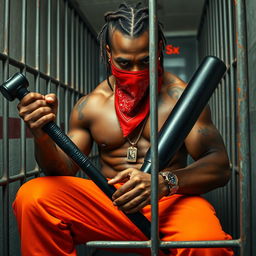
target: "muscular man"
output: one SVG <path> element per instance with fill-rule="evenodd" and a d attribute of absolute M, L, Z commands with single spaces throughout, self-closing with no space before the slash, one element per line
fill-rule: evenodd
<path fill-rule="evenodd" d="M 102 172 L 117 189 L 111 202 L 91 181 L 75 177 L 78 168 L 55 144 L 41 129 L 44 124 L 55 119 L 57 111 L 57 97 L 53 94 L 44 95 L 37 93 L 31 93 L 25 96 L 18 106 L 20 116 L 24 119 L 34 136 L 37 162 L 47 176 L 34 179 L 24 184 L 19 191 L 13 206 L 17 219 L 21 236 L 21 246 L 23 255 L 76 255 L 75 245 L 93 240 L 148 240 L 122 212 L 131 213 L 140 211 L 150 220 L 150 192 L 151 176 L 140 171 L 144 156 L 150 146 L 149 111 L 149 52 L 148 9 L 138 5 L 133 7 L 122 4 L 116 12 L 108 12 L 105 17 L 106 23 L 100 33 L 101 49 L 102 56 L 107 66 L 108 78 L 100 84 L 91 93 L 79 99 L 71 114 L 69 136 L 82 152 L 89 154 L 93 141 L 98 144 Z M 166 241 L 193 240 L 217 240 L 232 239 L 223 231 L 212 206 L 199 195 L 226 184 L 230 178 L 229 161 L 221 136 L 211 121 L 210 108 L 206 107 L 167 169 L 158 171 L 172 174 L 176 188 L 166 182 L 165 175 L 159 175 L 159 203 L 160 229 Z M 159 130 L 176 103 L 186 84 L 174 75 L 163 71 L 162 58 L 162 47 L 165 41 L 159 25 L 159 42 L 158 81 L 159 101 L 158 105 L 159 119 Z M 198 248 L 170 249 L 170 255 L 233 255 L 232 250 L 224 248 L 200 249 Z M 188 153 L 195 161 L 187 166 L 186 162 Z M 149 251 L 141 250 L 142 254 L 149 255 Z"/>

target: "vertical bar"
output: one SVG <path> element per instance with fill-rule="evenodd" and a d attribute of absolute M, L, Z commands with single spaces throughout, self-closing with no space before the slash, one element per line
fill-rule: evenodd
<path fill-rule="evenodd" d="M 156 10 L 156 0 L 149 0 L 149 41 L 150 63 L 150 125 L 150 135 L 152 162 L 151 177 L 151 212 L 152 216 L 151 233 L 151 255 L 156 256 L 158 255 L 159 247 L 159 238 L 158 203 L 158 171 L 159 165 L 158 160 L 158 122 L 157 99 L 157 88 L 158 78 L 157 59 L 158 37 L 157 15 Z"/>
<path fill-rule="evenodd" d="M 57 17 L 56 15 L 57 23 L 56 21 L 57 31 L 56 43 L 57 47 L 56 62 L 57 67 L 56 68 L 56 79 L 60 81 L 60 0 L 57 0 Z M 57 121 L 56 119 L 57 125 L 61 126 L 60 125 L 60 108 L 58 108 Z M 57 86 L 57 98 L 60 99 L 60 82 Z"/>
<path fill-rule="evenodd" d="M 51 71 L 51 48 L 52 50 L 51 43 L 52 39 L 51 38 L 51 19 L 52 21 L 51 16 L 52 4 L 52 0 L 49 0 L 48 2 L 47 25 L 47 73 L 50 78 L 52 72 Z M 51 78 L 47 79 L 47 93 L 50 93 L 51 82 Z"/>
<path fill-rule="evenodd" d="M 226 122 L 227 120 L 226 127 L 226 139 L 227 149 L 229 158 L 229 160 L 231 155 L 231 151 L 230 142 L 231 140 L 230 135 L 231 137 L 230 124 L 231 121 L 230 116 L 230 95 L 229 91 L 230 81 L 230 73 L 227 73 L 225 77 L 225 88 L 224 86 L 225 92 L 226 113 Z M 224 41 L 225 49 L 224 47 L 225 59 L 225 63 L 228 65 L 230 63 L 229 58 L 228 48 L 227 46 L 229 45 L 228 40 L 228 27 L 227 20 L 228 22 L 227 11 L 227 2 L 223 0 L 222 5 L 224 21 Z M 227 225 L 229 228 L 228 232 L 231 233 L 232 229 L 232 218 L 229 217 L 232 216 L 232 208 L 231 187 L 231 183 L 230 181 L 227 185 L 227 206 L 228 204 L 227 211 L 228 209 L 227 216 L 228 216 L 227 221 Z"/>
<path fill-rule="evenodd" d="M 213 3 L 214 2 L 209 0 L 209 7 L 211 14 L 211 18 L 213 22 L 212 23 L 212 29 L 211 27 L 212 32 L 212 36 L 211 41 L 212 39 L 212 44 L 213 50 L 212 48 L 213 54 L 214 55 L 216 55 L 216 40 L 213 40 L 213 38 L 216 38 L 216 31 L 215 26 L 216 28 L 216 23 L 214 22 L 216 17 L 215 16 L 215 11 Z M 217 117 L 217 89 L 214 93 L 214 116 L 215 124 L 217 127 Z"/>
<path fill-rule="evenodd" d="M 57 9 L 56 22 L 57 20 L 56 25 L 57 26 L 56 33 L 57 33 L 56 40 L 57 49 L 56 58 L 56 79 L 59 80 L 60 80 L 60 0 L 57 0 Z"/>
<path fill-rule="evenodd" d="M 27 7 L 27 0 L 23 0 L 22 3 L 22 31 L 21 50 L 21 62 L 26 63 L 26 41 L 27 31 L 26 27 Z M 20 145 L 21 151 L 20 149 L 21 154 L 20 155 L 21 159 L 21 163 L 20 174 L 25 174 L 26 166 L 26 136 L 25 131 L 26 127 L 24 122 L 21 122 L 21 134 Z M 26 66 L 24 66 L 23 73 L 27 72 L 26 71 Z"/>
<path fill-rule="evenodd" d="M 96 70 L 95 55 L 95 42 L 93 38 L 92 41 L 92 46 L 91 50 L 92 60 L 92 91 L 95 87 L 95 76 Z"/>
<path fill-rule="evenodd" d="M 75 17 L 75 46 L 76 44 L 75 49 L 75 84 L 74 86 L 75 90 L 79 91 L 79 82 L 80 84 L 79 77 L 79 18 L 77 14 Z"/>
<path fill-rule="evenodd" d="M 79 44 L 80 50 L 80 84 L 79 89 L 80 87 L 80 93 L 84 93 L 84 75 L 83 77 L 84 69 L 84 50 L 83 43 L 84 35 L 83 24 L 81 21 L 80 26 L 80 46 Z"/>
<path fill-rule="evenodd" d="M 84 85 L 84 94 L 87 94 L 88 92 L 88 31 L 86 27 L 84 25 L 84 48 L 83 46 L 84 50 L 84 82 L 83 87 Z"/>
<path fill-rule="evenodd" d="M 69 88 L 67 87 L 65 87 L 64 95 L 65 99 L 64 97 L 65 106 L 64 104 L 65 111 L 65 115 L 64 119 L 65 125 L 65 133 L 69 132 L 68 131 L 68 119 L 69 121 L 68 112 L 69 114 L 68 104 Z"/>
<path fill-rule="evenodd" d="M 71 26 L 71 49 L 70 47 L 71 53 L 71 58 L 70 62 L 71 66 L 70 69 L 71 67 L 71 88 L 75 88 L 75 80 L 74 67 L 75 63 L 74 56 L 75 49 L 74 48 L 74 34 L 75 36 L 74 29 L 74 22 L 75 16 L 73 8 L 71 11 L 71 24 L 70 22 Z"/>
<path fill-rule="evenodd" d="M 39 11 L 40 5 L 40 0 L 37 0 L 36 5 L 36 28 L 35 37 L 36 35 L 35 42 L 35 67 L 38 71 L 39 70 L 40 62 L 40 9 Z"/>
<path fill-rule="evenodd" d="M 35 67 L 38 71 L 38 72 L 35 76 L 35 89 L 38 93 L 40 90 L 40 0 L 37 0 L 36 3 L 36 23 L 35 40 Z M 25 175 L 27 171 L 25 168 Z M 39 170 L 39 167 L 38 168 Z"/>
<path fill-rule="evenodd" d="M 2 207 L 3 217 L 2 233 L 3 239 L 3 255 L 9 255 L 10 246 L 9 241 L 9 183 L 3 186 L 2 194 L 3 208 Z M 3 178 L 9 180 L 9 152 L 8 129 L 9 107 L 7 99 L 3 99 L 3 156 Z M 9 0 L 6 0 L 4 7 L 4 32 L 5 36 L 4 45 L 4 52 L 8 57 L 9 53 L 9 43 L 10 37 L 9 39 L 10 17 L 10 4 Z M 9 71 L 9 58 L 4 61 L 3 71 L 4 75 L 4 81 L 6 81 L 8 77 Z"/>
<path fill-rule="evenodd" d="M 209 54 L 213 55 L 213 50 L 212 35 L 213 37 L 212 32 L 212 21 L 213 23 L 212 14 L 212 10 L 210 8 L 210 4 L 209 0 L 208 1 L 207 9 L 209 14 L 208 13 L 209 26 L 208 30 L 210 31 L 208 33 L 209 37 L 208 35 L 209 45 Z"/>
<path fill-rule="evenodd" d="M 48 15 L 47 20 L 47 73 L 50 77 L 51 73 L 51 0 L 48 0 L 48 10 L 47 17 Z"/>
<path fill-rule="evenodd" d="M 64 70 L 64 82 L 67 86 L 68 82 L 68 51 L 68 3 L 69 2 L 65 1 L 65 5 L 64 26 L 65 26 L 64 31 L 65 36 L 64 43 L 64 52 L 65 50 L 64 57 L 64 61 L 65 65 Z"/>
<path fill-rule="evenodd" d="M 236 24 L 237 32 L 236 30 L 237 38 L 237 93 L 238 107 L 237 105 L 238 119 L 238 161 L 239 159 L 238 165 L 240 176 L 240 233 L 242 242 L 241 249 L 241 256 L 251 255 L 250 219 L 251 217 L 250 206 L 250 158 L 249 120 L 249 116 L 248 112 L 249 108 L 248 103 L 248 70 L 247 66 L 246 31 L 246 23 L 245 8 L 244 1 L 236 1 Z"/>
<path fill-rule="evenodd" d="M 217 50 L 217 43 L 219 43 L 219 42 L 217 38 L 217 23 L 215 22 L 217 18 L 216 11 L 215 1 L 213 0 L 209 0 L 210 5 L 210 9 L 212 13 L 212 21 L 213 19 L 212 26 L 212 31 L 213 35 L 212 39 L 213 45 L 213 52 L 216 57 L 218 55 Z M 214 94 L 214 100 L 215 104 L 214 108 L 215 124 L 217 128 L 219 128 L 218 125 L 219 122 L 218 117 L 218 90 L 216 90 Z M 220 192 L 218 188 L 214 193 L 215 197 L 215 201 L 220 202 Z M 221 213 L 219 204 L 216 204 L 216 209 L 219 214 Z"/>
<path fill-rule="evenodd" d="M 88 61 L 87 62 L 87 79 L 88 83 L 87 87 L 89 88 L 89 92 L 91 92 L 91 85 L 92 87 L 91 78 L 91 71 L 92 73 L 91 64 L 91 35 L 89 30 L 87 30 L 88 34 L 87 39 L 87 48 L 88 46 L 87 57 Z"/>
<path fill-rule="evenodd" d="M 218 0 L 214 0 L 215 6 L 214 5 L 215 11 L 216 29 L 216 36 L 217 34 L 216 43 L 216 55 L 220 58 L 221 58 L 220 53 L 220 42 L 221 44 L 220 37 L 220 20 L 219 22 L 220 17 L 218 7 Z M 221 120 L 222 106 L 220 98 L 221 94 L 221 89 L 220 86 L 217 90 L 217 102 L 216 107 L 217 121 L 217 125 L 218 129 L 222 135 L 221 123 Z M 219 205 L 219 210 L 221 218 L 223 219 L 223 188 L 219 188 L 217 191 L 218 195 L 217 201 L 221 203 L 217 204 Z"/>
<path fill-rule="evenodd" d="M 26 26 L 26 18 L 27 14 L 26 9 L 26 0 L 22 0 L 22 26 L 21 30 L 22 28 L 21 43 L 21 62 L 26 63 L 26 33 L 27 35 Z"/>
<path fill-rule="evenodd" d="M 230 45 L 229 49 L 230 59 L 230 101 L 234 104 L 231 104 L 231 118 L 232 122 L 231 131 L 231 135 L 232 141 L 231 139 L 232 153 L 231 157 L 232 169 L 232 176 L 231 180 L 232 184 L 232 195 L 235 195 L 232 199 L 233 205 L 232 211 L 233 215 L 233 219 L 235 220 L 234 230 L 234 234 L 238 237 L 238 228 L 236 220 L 238 219 L 238 213 L 237 215 L 238 207 L 237 201 L 238 195 L 237 197 L 236 180 L 237 176 L 236 169 L 237 162 L 236 155 L 237 157 L 236 138 L 236 114 L 235 85 L 235 72 L 234 68 L 233 61 L 235 58 L 234 48 L 233 23 L 234 21 L 232 9 L 232 2 L 228 0 L 228 15 L 229 33 Z"/>
<path fill-rule="evenodd" d="M 219 103 L 220 108 L 219 109 L 220 125 L 220 129 L 224 142 L 226 142 L 225 126 L 224 122 L 225 118 L 225 110 L 224 91 L 224 79 L 222 79 L 220 83 L 219 94 L 219 99 L 220 105 Z M 225 19 L 225 17 L 223 17 L 222 12 L 221 4 L 220 0 L 217 0 L 217 8 L 218 18 L 219 28 L 218 26 L 219 32 L 219 42 L 218 44 L 220 45 L 219 50 L 219 56 L 223 61 L 224 59 L 223 55 L 224 57 L 223 43 L 224 45 L 223 38 L 223 19 Z M 226 186 L 222 188 L 221 189 L 221 196 L 222 208 L 221 206 L 222 212 L 222 217 L 224 225 L 226 225 L 227 219 L 226 211 L 226 207 L 225 207 L 227 202 L 226 199 Z"/>

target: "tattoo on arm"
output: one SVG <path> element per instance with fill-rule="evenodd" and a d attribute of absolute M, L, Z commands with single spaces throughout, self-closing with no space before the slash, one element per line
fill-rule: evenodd
<path fill-rule="evenodd" d="M 84 118 L 83 110 L 87 102 L 88 97 L 87 96 L 81 100 L 78 104 L 77 106 L 78 114 L 78 118 L 79 120 L 83 120 Z"/>
<path fill-rule="evenodd" d="M 178 100 L 183 92 L 183 89 L 179 87 L 175 86 L 171 87 L 168 89 L 168 92 L 169 96 L 173 98 L 174 99 Z"/>
<path fill-rule="evenodd" d="M 208 128 L 200 128 L 199 130 L 198 128 L 198 133 L 203 134 L 201 135 L 207 136 L 211 133 L 210 132 Z"/>
<path fill-rule="evenodd" d="M 171 79 L 167 82 L 170 84 L 173 84 L 177 81 L 173 78 L 169 78 Z"/>

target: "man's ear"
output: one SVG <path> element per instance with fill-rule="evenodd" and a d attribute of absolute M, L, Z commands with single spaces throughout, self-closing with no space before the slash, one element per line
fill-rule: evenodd
<path fill-rule="evenodd" d="M 112 58 L 111 57 L 111 50 L 109 46 L 110 45 L 106 45 L 106 51 L 108 59 Z"/>

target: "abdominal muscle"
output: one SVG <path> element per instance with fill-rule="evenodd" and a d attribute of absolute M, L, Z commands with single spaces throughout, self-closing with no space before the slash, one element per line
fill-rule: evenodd
<path fill-rule="evenodd" d="M 147 152 L 150 145 L 147 139 L 141 138 L 137 145 L 138 152 L 137 159 L 137 163 L 131 163 L 127 162 L 127 150 L 130 145 L 127 141 L 121 146 L 115 149 L 104 149 L 100 148 L 100 152 L 101 170 L 104 176 L 108 178 L 112 178 L 116 176 L 117 173 L 130 168 L 140 169 L 144 161 L 144 158 Z M 185 167 L 186 163 L 186 152 L 183 150 L 179 150 L 176 154 L 169 166 L 170 169 L 173 170 Z"/>

